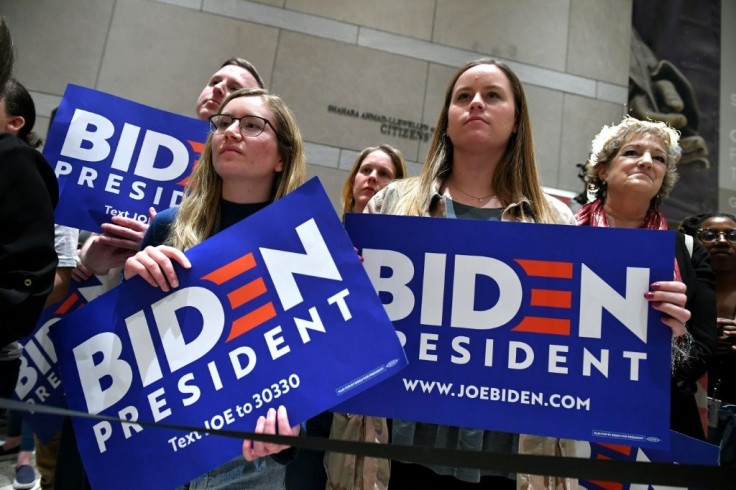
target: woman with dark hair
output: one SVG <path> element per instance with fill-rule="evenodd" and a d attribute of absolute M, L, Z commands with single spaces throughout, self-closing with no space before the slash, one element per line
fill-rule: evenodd
<path fill-rule="evenodd" d="M 281 198 L 303 183 L 306 167 L 301 133 L 291 112 L 280 98 L 262 89 L 244 89 L 232 92 L 209 119 L 211 132 L 198 163 L 188 180 L 181 206 L 157 213 L 141 244 L 141 250 L 126 262 L 124 272 L 126 280 L 138 274 L 150 284 L 165 291 L 179 286 L 173 262 L 189 269 L 190 264 L 183 252 Z M 196 479 L 184 487 L 192 490 L 201 488 L 236 489 L 244 488 L 283 489 L 285 467 L 269 459 L 259 466 L 253 463 L 255 459 L 282 451 L 287 447 L 252 441 L 243 441 L 243 458 L 237 458 Z M 278 411 L 271 409 L 266 417 L 260 417 L 254 432 L 275 432 L 277 428 L 282 435 L 298 435 L 300 426 L 289 427 L 287 412 L 282 406 Z"/>
<path fill-rule="evenodd" d="M 366 212 L 399 215 L 525 222 L 574 224 L 572 213 L 563 203 L 544 194 L 541 188 L 534 155 L 530 119 L 524 90 L 516 74 L 505 64 L 489 59 L 478 59 L 463 66 L 450 81 L 430 148 L 420 176 L 396 181 L 390 184 L 367 204 Z M 440 448 L 458 448 L 515 454 L 519 445 L 517 434 L 414 422 L 394 419 L 392 423 L 392 443 L 407 445 L 427 445 Z M 391 461 L 390 489 L 417 488 L 516 488 L 515 475 L 460 467 L 427 466 Z"/>
<path fill-rule="evenodd" d="M 10 79 L 6 84 L 4 89 L 0 95 L 0 130 L 14 134 L 33 148 L 39 148 L 43 142 L 32 130 L 35 124 L 36 115 L 34 102 L 26 88 L 15 79 Z"/>
<path fill-rule="evenodd" d="M 661 122 L 643 121 L 628 117 L 617 125 L 604 127 L 593 140 L 591 154 L 586 165 L 586 183 L 591 201 L 576 214 L 578 225 L 585 226 L 634 228 L 665 230 L 669 227 L 659 206 L 677 181 L 676 165 L 681 155 L 678 132 Z M 707 371 L 715 343 L 715 320 L 714 277 L 709 265 L 707 252 L 698 242 L 690 249 L 683 234 L 677 234 L 672 280 L 655 282 L 645 295 L 654 309 L 662 313 L 662 323 L 672 331 L 671 429 L 702 440 L 706 437 L 704 423 L 695 395 L 698 381 Z"/>
<path fill-rule="evenodd" d="M 694 237 L 703 245 L 710 255 L 710 265 L 715 275 L 717 320 L 717 340 L 714 361 L 709 371 L 708 392 L 711 397 L 725 403 L 736 404 L 736 216 L 725 213 L 704 213 L 684 219 L 679 227 L 680 231 Z"/>

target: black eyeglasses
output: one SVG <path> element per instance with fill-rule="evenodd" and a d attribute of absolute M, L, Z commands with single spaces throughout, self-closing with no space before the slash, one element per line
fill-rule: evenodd
<path fill-rule="evenodd" d="M 736 244 L 736 227 L 728 230 L 722 231 L 715 230 L 711 228 L 700 228 L 697 232 L 697 236 L 700 241 L 704 243 L 712 243 L 718 241 L 722 235 L 728 242 L 732 244 Z"/>
<path fill-rule="evenodd" d="M 236 121 L 238 121 L 241 135 L 245 137 L 257 137 L 262 133 L 267 125 L 271 126 L 275 133 L 277 134 L 273 125 L 266 119 L 259 116 L 249 115 L 238 118 L 227 114 L 215 114 L 209 118 L 210 126 L 210 131 L 213 133 L 221 134 Z"/>

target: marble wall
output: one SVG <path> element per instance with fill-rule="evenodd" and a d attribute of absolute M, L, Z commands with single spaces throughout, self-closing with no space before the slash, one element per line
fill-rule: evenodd
<path fill-rule="evenodd" d="M 626 109 L 632 0 L 266 0 L 64 0 L 0 0 L 0 9 L 13 31 L 18 51 L 16 77 L 31 90 L 39 112 L 38 132 L 45 135 L 49 113 L 58 103 L 68 82 L 90 87 L 170 111 L 193 116 L 195 99 L 213 71 L 230 56 L 242 56 L 255 63 L 271 90 L 282 96 L 294 111 L 305 136 L 310 176 L 318 174 L 337 208 L 343 183 L 359 149 L 386 142 L 398 146 L 409 162 L 410 174 L 417 175 L 427 150 L 427 135 L 436 122 L 446 85 L 458 66 L 483 55 L 505 60 L 523 80 L 530 105 L 536 151 L 544 186 L 562 193 L 577 193 L 582 187 L 575 164 L 585 160 L 591 138 L 602 125 L 620 120 Z"/>

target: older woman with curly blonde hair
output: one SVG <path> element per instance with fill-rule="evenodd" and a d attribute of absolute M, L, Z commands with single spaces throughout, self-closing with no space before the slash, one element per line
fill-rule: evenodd
<path fill-rule="evenodd" d="M 643 121 L 627 117 L 617 125 L 604 127 L 593 140 L 590 157 L 586 165 L 586 180 L 589 202 L 575 216 L 579 226 L 638 228 L 657 230 L 668 230 L 667 221 L 659 206 L 669 193 L 677 180 L 676 165 L 681 155 L 678 132 L 662 122 Z M 655 282 L 645 296 L 654 308 L 662 313 L 662 322 L 672 330 L 672 365 L 671 428 L 687 435 L 705 440 L 703 410 L 696 401 L 697 382 L 706 373 L 713 351 L 715 340 L 715 312 L 714 277 L 709 265 L 707 251 L 698 243 L 678 232 L 676 239 L 676 259 L 673 265 L 673 280 Z"/>

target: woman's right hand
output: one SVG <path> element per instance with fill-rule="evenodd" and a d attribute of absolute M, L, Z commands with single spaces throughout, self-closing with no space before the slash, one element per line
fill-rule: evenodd
<path fill-rule="evenodd" d="M 190 269 L 191 265 L 184 253 L 173 247 L 165 245 L 160 245 L 156 247 L 149 246 L 135 254 L 127 260 L 125 264 L 124 275 L 125 279 L 129 279 L 135 275 L 139 275 L 150 284 L 155 287 L 160 287 L 164 292 L 168 292 L 171 288 L 175 288 L 179 285 L 177 276 L 173 266 L 172 260 L 177 262 L 186 269 Z"/>
<path fill-rule="evenodd" d="M 736 351 L 736 320 L 718 317 L 717 320 L 717 334 L 718 332 L 716 354 L 725 355 Z"/>

